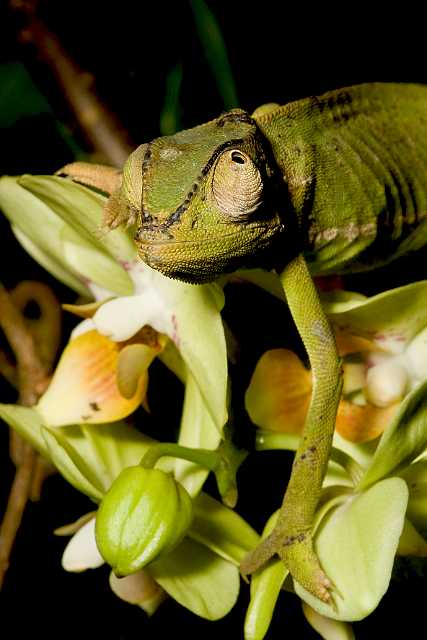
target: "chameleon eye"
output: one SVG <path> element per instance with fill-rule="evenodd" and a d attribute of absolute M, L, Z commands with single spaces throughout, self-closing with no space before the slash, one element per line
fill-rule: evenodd
<path fill-rule="evenodd" d="M 221 211 L 233 217 L 243 217 L 255 211 L 262 201 L 263 187 L 262 179 L 259 171 L 247 154 L 237 149 L 224 151 L 219 158 L 215 167 L 213 179 L 213 195 Z"/>

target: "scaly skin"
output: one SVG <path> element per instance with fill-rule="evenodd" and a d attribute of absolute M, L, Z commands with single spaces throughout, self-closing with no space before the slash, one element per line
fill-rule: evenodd
<path fill-rule="evenodd" d="M 340 398 L 342 382 L 341 369 L 333 333 L 321 306 L 316 289 L 303 258 L 300 254 L 287 265 L 280 276 L 290 310 L 306 349 L 312 369 L 313 387 L 311 402 L 300 444 L 296 453 L 291 476 L 274 531 L 254 552 L 245 558 L 241 568 L 244 574 L 252 573 L 276 553 L 282 558 L 295 579 L 322 600 L 327 601 L 329 597 L 329 582 L 320 567 L 312 547 L 311 528 L 330 452 L 334 430 L 337 407 Z"/>
<path fill-rule="evenodd" d="M 89 175 L 88 183 L 112 194 L 106 207 L 106 224 L 112 227 L 123 222 L 138 220 L 139 226 L 135 239 L 142 259 L 165 275 L 195 283 L 211 281 L 220 275 L 243 267 L 258 266 L 277 269 L 295 322 L 308 353 L 314 381 L 311 405 L 275 530 L 242 564 L 242 573 L 253 573 L 274 554 L 280 555 L 295 579 L 318 598 L 327 602 L 331 585 L 319 564 L 312 545 L 312 524 L 329 456 L 341 386 L 340 364 L 332 332 L 322 309 L 310 274 L 340 273 L 376 267 L 427 243 L 427 88 L 418 85 L 370 84 L 351 87 L 285 105 L 263 105 L 252 116 L 238 109 L 198 127 L 139 146 L 127 161 L 121 181 L 107 168 L 86 169 L 81 162 L 62 171 L 82 182 Z"/>

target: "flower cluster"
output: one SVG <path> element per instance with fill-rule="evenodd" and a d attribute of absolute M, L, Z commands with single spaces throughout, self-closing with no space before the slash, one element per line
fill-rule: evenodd
<path fill-rule="evenodd" d="M 41 265 L 85 299 L 85 304 L 64 306 L 82 319 L 69 338 L 48 388 L 35 408 L 0 404 L 0 416 L 46 457 L 71 484 L 98 504 L 97 510 L 56 531 L 60 535 L 73 535 L 63 554 L 63 567 L 70 571 L 81 571 L 108 563 L 112 568 L 110 584 L 117 596 L 141 607 L 151 615 L 168 595 L 198 615 L 214 620 L 226 615 L 237 599 L 240 584 L 238 567 L 244 556 L 258 544 L 259 536 L 233 508 L 236 500 L 236 470 L 246 455 L 234 448 L 227 424 L 228 395 L 227 352 L 221 313 L 225 298 L 219 284 L 194 286 L 170 280 L 138 261 L 130 230 L 101 231 L 104 196 L 63 178 L 26 176 L 0 179 L 0 205 L 20 243 Z M 333 606 L 320 602 L 291 580 L 282 562 L 273 561 L 253 577 L 245 628 L 246 640 L 264 638 L 281 588 L 293 590 L 301 597 L 307 621 L 326 639 L 353 637 L 349 622 L 363 618 L 375 609 L 388 586 L 395 554 L 427 556 L 427 499 L 425 477 L 427 469 L 427 283 L 421 282 L 370 298 L 346 292 L 324 295 L 324 306 L 333 326 L 344 367 L 344 389 L 339 408 L 334 446 L 316 519 L 316 549 L 324 569 L 336 587 Z M 246 409 L 258 428 L 257 449 L 296 448 L 311 398 L 311 373 L 293 352 L 283 349 L 264 353 L 257 366 L 246 394 Z M 134 418 L 135 410 L 145 405 L 151 364 L 158 357 L 186 387 L 177 443 L 162 443 L 149 438 Z M 280 296 L 279 280 L 276 275 L 244 271 L 239 275 Z M 215 472 L 223 503 L 201 491 L 209 471 Z M 274 513 L 262 534 L 267 536 L 274 523 Z"/>

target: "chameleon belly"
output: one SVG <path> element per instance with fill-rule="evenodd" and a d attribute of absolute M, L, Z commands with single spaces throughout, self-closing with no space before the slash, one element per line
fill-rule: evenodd
<path fill-rule="evenodd" d="M 255 120 L 270 142 L 277 162 L 280 167 L 298 218 L 304 253 L 312 274 L 334 273 L 370 269 L 423 246 L 427 241 L 427 88 L 422 85 L 371 84 L 352 87 L 301 100 L 269 111 Z"/>

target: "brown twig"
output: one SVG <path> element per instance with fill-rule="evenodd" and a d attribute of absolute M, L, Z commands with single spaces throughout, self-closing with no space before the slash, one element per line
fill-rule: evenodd
<path fill-rule="evenodd" d="M 10 7 L 20 12 L 26 19 L 25 27 L 21 32 L 21 40 L 32 43 L 35 47 L 40 58 L 49 66 L 62 90 L 67 101 L 71 107 L 82 130 L 96 151 L 100 152 L 107 162 L 117 167 L 121 167 L 133 149 L 128 136 L 118 118 L 107 109 L 97 96 L 93 88 L 94 82 L 93 76 L 86 72 L 82 71 L 62 46 L 57 36 L 50 31 L 44 23 L 36 14 L 36 8 L 32 2 L 25 2 L 21 0 L 13 0 Z"/>
<path fill-rule="evenodd" d="M 41 365 L 33 337 L 27 327 L 23 317 L 12 301 L 11 297 L 1 284 L 0 287 L 0 325 L 15 355 L 17 366 L 19 393 L 19 403 L 25 406 L 30 406 L 34 405 L 47 384 L 47 374 L 45 368 Z"/>
<path fill-rule="evenodd" d="M 5 575 L 9 566 L 9 561 L 10 555 L 23 515 L 30 491 L 36 458 L 37 454 L 28 443 L 24 443 L 22 462 L 17 469 L 9 495 L 6 511 L 1 524 L 0 533 L 0 588 L 2 587 Z"/>
<path fill-rule="evenodd" d="M 34 325 L 29 327 L 23 315 L 14 303 L 12 296 L 0 284 L 0 325 L 14 353 L 16 361 L 16 376 L 19 392 L 19 403 L 25 406 L 33 406 L 49 384 L 49 373 L 54 357 L 51 352 L 48 358 L 40 357 L 46 353 L 46 349 L 41 348 L 42 338 L 37 346 L 34 336 L 40 329 Z M 15 434 L 12 439 L 13 455 L 17 469 L 11 489 L 5 514 L 0 529 L 0 586 L 1 588 L 9 563 L 10 555 L 22 518 L 26 503 L 29 497 L 38 495 L 41 486 L 39 457 L 30 445 Z M 49 306 L 59 306 L 48 288 L 44 285 L 25 283 L 14 295 L 23 310 L 27 302 L 34 299 L 41 310 L 46 308 L 47 300 L 49 300 Z M 58 330 L 59 312 L 52 311 L 48 316 L 54 334 Z M 42 330 L 46 331 L 46 321 L 41 314 L 40 324 L 45 326 Z M 45 339 L 49 340 L 49 330 L 45 335 Z"/>
<path fill-rule="evenodd" d="M 18 387 L 18 384 L 16 368 L 13 364 L 10 363 L 5 353 L 0 349 L 0 374 L 8 381 L 10 385 L 16 388 Z"/>

